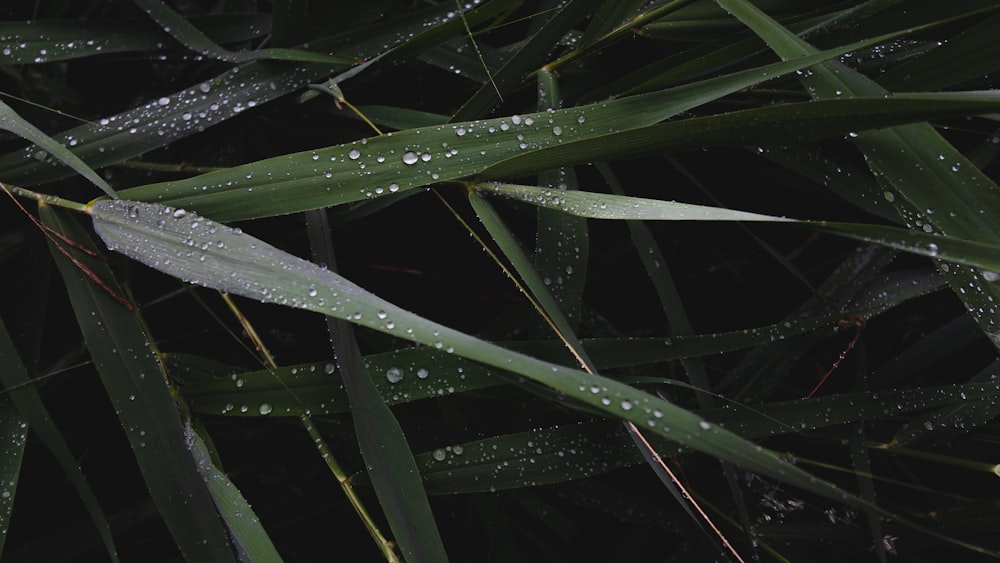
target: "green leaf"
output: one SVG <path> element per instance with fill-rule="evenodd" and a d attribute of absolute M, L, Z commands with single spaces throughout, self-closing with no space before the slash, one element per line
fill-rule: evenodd
<path fill-rule="evenodd" d="M 67 287 L 76 317 L 88 349 L 110 399 L 116 410 L 153 500 L 182 553 L 189 560 L 233 561 L 234 557 L 229 541 L 188 445 L 189 437 L 164 377 L 163 367 L 150 347 L 150 341 L 138 316 L 110 294 L 121 292 L 107 264 L 80 251 L 68 250 L 74 257 L 75 262 L 52 248 L 52 252 Z M 40 207 L 40 216 L 46 225 L 86 248 L 93 249 L 88 236 L 79 224 L 63 210 L 44 205 Z M 99 285 L 81 271 L 81 266 L 88 268 L 104 285 Z"/>
<path fill-rule="evenodd" d="M 177 278 L 257 300 L 313 311 L 465 357 L 526 377 L 613 418 L 630 421 L 653 434 L 826 497 L 885 514 L 883 510 L 805 472 L 769 450 L 763 449 L 683 408 L 623 383 L 550 363 L 491 344 L 423 318 L 389 303 L 330 271 L 286 253 L 254 237 L 188 212 L 165 206 L 119 200 L 101 200 L 93 203 L 90 209 L 96 231 L 110 248 Z"/>

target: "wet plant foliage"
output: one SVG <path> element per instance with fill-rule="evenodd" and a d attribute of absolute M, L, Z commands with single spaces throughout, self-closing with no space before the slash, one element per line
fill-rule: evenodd
<path fill-rule="evenodd" d="M 990 560 L 1000 558 L 997 426 L 1000 402 L 1000 189 L 996 183 L 1000 145 L 1000 5 L 988 0 L 851 0 L 831 4 L 779 0 L 367 2 L 90 2 L 0 6 L 0 186 L 0 284 L 0 550 L 4 561 L 564 561 Z"/>

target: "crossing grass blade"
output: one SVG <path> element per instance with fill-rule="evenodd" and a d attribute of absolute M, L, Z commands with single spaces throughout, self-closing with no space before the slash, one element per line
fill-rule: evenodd
<path fill-rule="evenodd" d="M 187 211 L 166 206 L 121 200 L 98 200 L 88 207 L 97 232 L 111 249 L 179 279 L 261 301 L 320 313 L 474 360 L 530 379 L 615 419 L 629 421 L 650 433 L 817 494 L 902 521 L 900 518 L 798 468 L 775 453 L 758 446 L 692 412 L 639 389 L 611 379 L 560 366 L 494 345 L 411 313 L 367 291 L 332 272 L 280 250 L 252 236 Z M 984 552 L 983 548 L 949 539 L 973 551 Z"/>
<path fill-rule="evenodd" d="M 228 537 L 187 444 L 187 437 L 178 409 L 164 379 L 162 366 L 149 346 L 150 342 L 140 320 L 109 292 L 121 292 L 108 265 L 78 250 L 72 250 L 77 263 L 53 250 L 53 255 L 66 283 L 71 302 L 90 354 L 110 399 L 116 410 L 150 494 L 185 558 L 196 560 L 236 561 Z M 87 248 L 94 249 L 85 230 L 65 211 L 43 204 L 39 212 L 45 224 Z M 79 264 L 84 264 L 106 285 L 100 286 L 82 272 Z"/>

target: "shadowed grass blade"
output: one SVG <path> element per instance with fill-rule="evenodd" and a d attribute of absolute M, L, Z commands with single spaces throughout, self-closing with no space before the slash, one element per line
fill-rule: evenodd
<path fill-rule="evenodd" d="M 188 428 L 191 443 L 191 452 L 196 462 L 196 466 L 206 484 L 221 518 L 225 524 L 234 543 L 240 561 L 250 563 L 278 563 L 282 560 L 253 510 L 233 482 L 213 462 L 209 451 L 202 437 L 193 429 Z"/>
<path fill-rule="evenodd" d="M 0 512 L 0 522 L 3 526 L 2 536 L 6 538 L 6 530 L 24 446 L 25 433 L 28 425 L 57 461 L 82 501 L 95 525 L 110 558 L 118 562 L 117 552 L 108 522 L 96 498 L 59 430 L 52 421 L 37 389 L 33 384 L 18 356 L 5 324 L 0 320 L 0 380 L 9 398 L 0 403 L 4 411 L 0 418 L 10 440 L 5 442 L 7 450 L 4 455 L 3 470 L 12 479 L 2 481 L 3 490 L 8 493 L 0 506 L 6 513 Z"/>
<path fill-rule="evenodd" d="M 348 395 L 358 443 L 370 478 L 394 537 L 405 559 L 412 561 L 448 561 L 447 556 L 408 442 L 398 421 L 365 368 L 353 327 L 343 319 L 327 317 L 327 327 L 345 390 Z M 336 270 L 336 261 L 329 227 L 324 211 L 312 211 L 307 214 L 310 222 L 310 241 L 315 258 Z"/>
<path fill-rule="evenodd" d="M 76 250 L 69 250 L 80 264 L 84 264 L 107 285 L 103 288 L 83 274 L 78 264 L 53 249 L 53 255 L 65 281 L 84 340 L 110 399 L 118 414 L 152 498 L 183 554 L 188 560 L 235 561 L 226 532 L 188 446 L 188 437 L 174 401 L 164 379 L 162 366 L 153 352 L 140 320 L 108 292 L 121 292 L 107 264 Z M 86 233 L 67 212 L 42 204 L 40 214 L 45 224 L 87 248 L 93 248 Z"/>
<path fill-rule="evenodd" d="M 238 63 L 266 59 L 337 64 L 350 64 L 357 60 L 352 57 L 343 57 L 297 49 L 269 48 L 237 52 L 225 50 L 213 41 L 199 29 L 159 0 L 133 0 L 133 2 L 143 10 L 169 34 L 180 43 L 197 53 L 227 62 Z"/>
<path fill-rule="evenodd" d="M 0 555 L 2 555 L 5 542 L 8 535 L 9 526 L 21 470 L 24 450 L 27 440 L 27 423 L 21 416 L 8 398 L 4 397 L 0 399 L 0 440 L 3 444 L 0 448 L 0 482 L 4 483 L 0 494 Z"/>
<path fill-rule="evenodd" d="M 261 301 L 317 312 L 490 365 L 528 378 L 611 417 L 631 422 L 653 434 L 812 492 L 900 520 L 896 516 L 806 472 L 771 451 L 763 449 L 692 412 L 640 390 L 611 379 L 556 365 L 491 344 L 406 311 L 325 269 L 284 252 L 256 238 L 188 212 L 164 206 L 118 200 L 100 200 L 89 206 L 95 229 L 109 247 L 147 265 L 178 278 Z M 983 548 L 962 544 L 969 549 L 982 552 Z"/>

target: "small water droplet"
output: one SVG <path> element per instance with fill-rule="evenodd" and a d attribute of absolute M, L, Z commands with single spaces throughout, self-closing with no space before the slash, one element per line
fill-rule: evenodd
<path fill-rule="evenodd" d="M 633 405 L 631 401 L 626 400 L 622 400 L 620 404 L 622 410 L 628 411 L 632 409 Z"/>

